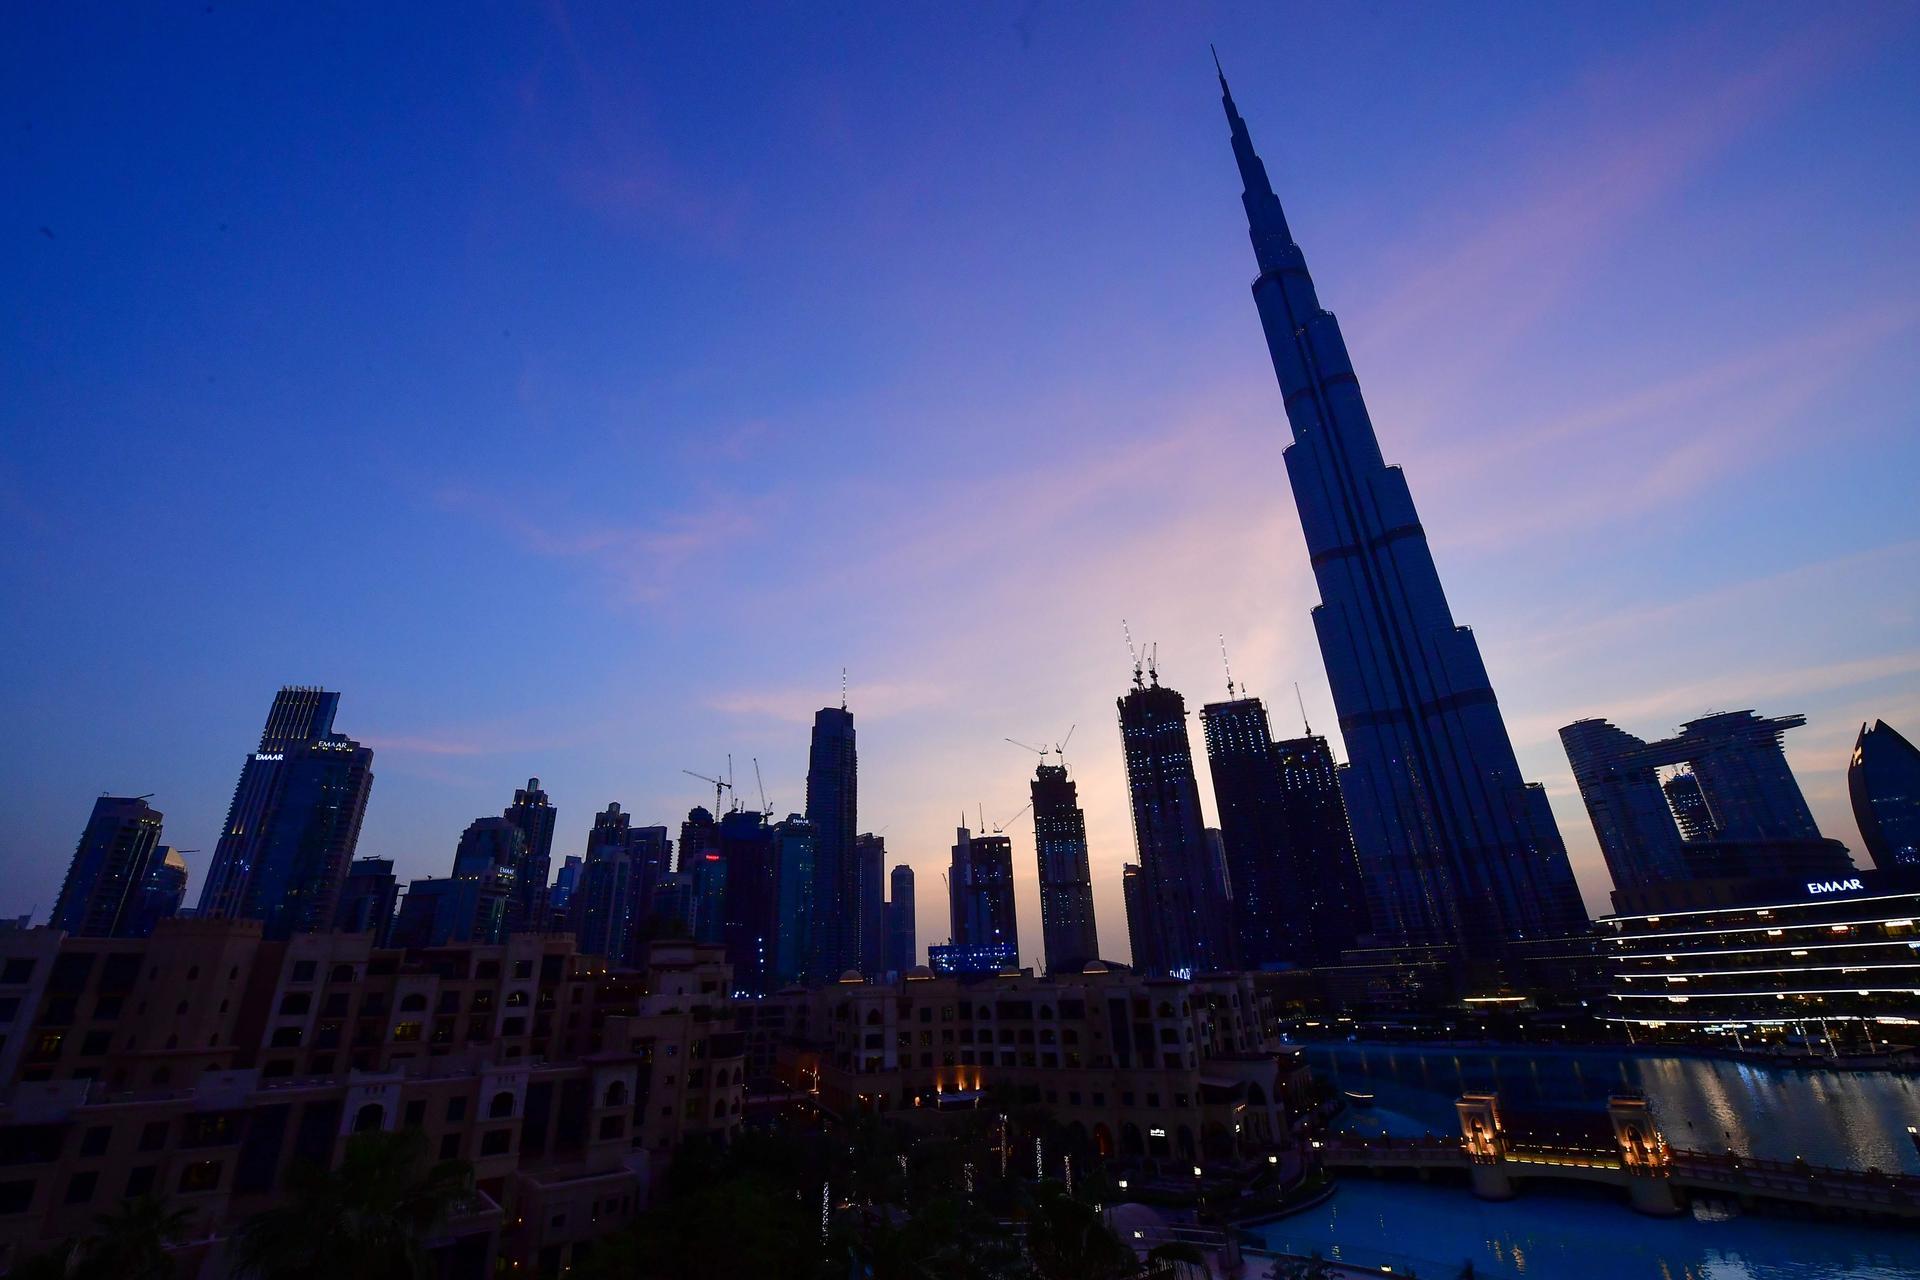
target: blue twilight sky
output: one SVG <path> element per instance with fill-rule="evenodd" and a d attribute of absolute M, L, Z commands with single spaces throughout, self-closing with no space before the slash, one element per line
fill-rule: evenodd
<path fill-rule="evenodd" d="M 1193 706 L 1224 693 L 1217 638 L 1290 732 L 1296 679 L 1316 729 L 1334 721 L 1307 613 L 1316 599 L 1280 459 L 1287 431 L 1247 287 L 1253 270 L 1207 44 L 1220 53 L 1328 305 L 1340 313 L 1388 458 L 1405 464 L 1458 618 L 1475 626 L 1526 769 L 1547 784 L 1592 906 L 1607 886 L 1555 729 L 1590 714 L 1651 736 L 1710 708 L 1807 713 L 1789 751 L 1826 831 L 1859 850 L 1842 769 L 1862 718 L 1920 727 L 1920 10 L 1910 5 L 750 5 L 240 5 L 9 5 L 0 16 L 0 722 L 0 912 L 46 911 L 95 794 L 150 792 L 200 880 L 242 760 L 280 683 L 344 690 L 338 727 L 376 747 L 376 782 L 360 850 L 443 875 L 460 830 L 538 773 L 562 811 L 556 861 L 608 801 L 675 825 L 728 755 L 749 800 L 756 756 L 778 814 L 802 807 L 807 725 L 849 672 L 861 744 L 861 819 L 919 872 L 921 943 L 945 937 L 940 873 L 960 813 L 1002 820 L 1023 805 L 1031 760 L 1001 740 L 1064 735 L 1087 808 L 1104 951 L 1126 954 L 1117 872 L 1131 848 L 1113 703 L 1128 679 L 1122 617 Z M 1029 825 L 1015 827 L 1025 953 L 1040 948 Z"/>

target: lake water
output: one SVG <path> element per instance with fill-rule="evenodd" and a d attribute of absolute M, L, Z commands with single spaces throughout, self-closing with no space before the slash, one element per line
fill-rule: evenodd
<path fill-rule="evenodd" d="M 1270 1248 L 1376 1268 L 1390 1264 L 1399 1275 L 1414 1270 L 1425 1280 L 1453 1280 L 1469 1260 L 1480 1280 L 1909 1280 L 1920 1275 L 1920 1230 L 1750 1215 L 1723 1222 L 1652 1218 L 1635 1213 L 1618 1193 L 1569 1194 L 1526 1189 L 1512 1202 L 1480 1202 L 1463 1187 L 1347 1176 L 1329 1202 L 1258 1230 Z"/>
<path fill-rule="evenodd" d="M 1528 1184 L 1514 1201 L 1483 1203 L 1462 1186 L 1348 1176 L 1326 1204 L 1260 1229 L 1271 1248 L 1449 1280 L 1470 1260 L 1476 1276 L 1512 1280 L 1911 1280 L 1920 1277 L 1920 1230 L 1749 1214 L 1718 1222 L 1639 1216 L 1619 1193 L 1601 1187 L 1554 1190 Z M 1349 1110 L 1344 1127 L 1378 1134 L 1458 1133 L 1453 1101 L 1462 1091 L 1497 1091 L 1510 1109 L 1603 1107 L 1608 1093 L 1631 1088 L 1645 1093 L 1669 1141 L 1676 1146 L 1735 1150 L 1759 1156 L 1920 1173 L 1920 1158 L 1905 1130 L 1920 1121 L 1920 1081 L 1878 1074 L 1805 1072 L 1675 1056 L 1623 1057 L 1582 1050 L 1436 1050 L 1402 1045 L 1310 1046 L 1309 1062 L 1340 1087 L 1376 1094 L 1374 1108 Z"/>
<path fill-rule="evenodd" d="M 1375 1109 L 1350 1111 L 1349 1127 L 1397 1134 L 1459 1133 L 1453 1102 L 1464 1091 L 1496 1091 L 1509 1111 L 1532 1107 L 1603 1110 L 1607 1094 L 1625 1089 L 1643 1091 L 1670 1146 L 1789 1160 L 1803 1155 L 1810 1163 L 1920 1173 L 1920 1156 L 1905 1128 L 1920 1123 L 1920 1078 L 1879 1073 L 1804 1071 L 1682 1056 L 1625 1057 L 1583 1050 L 1493 1049 L 1441 1050 L 1410 1046 L 1344 1044 L 1307 1048 L 1313 1070 L 1343 1088 L 1376 1094 Z"/>

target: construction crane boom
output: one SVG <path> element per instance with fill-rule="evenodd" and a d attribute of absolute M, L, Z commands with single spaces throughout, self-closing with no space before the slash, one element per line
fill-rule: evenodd
<path fill-rule="evenodd" d="M 729 781 L 719 778 L 701 774 L 683 768 L 682 772 L 708 783 L 715 788 L 716 797 L 713 816 L 717 822 L 722 814 L 722 804 L 723 792 L 733 790 L 733 784 Z"/>

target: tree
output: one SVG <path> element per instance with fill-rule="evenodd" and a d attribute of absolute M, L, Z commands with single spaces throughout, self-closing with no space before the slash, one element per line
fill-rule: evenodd
<path fill-rule="evenodd" d="M 246 1221 L 237 1236 L 237 1271 L 265 1280 L 330 1280 L 347 1275 L 369 1280 L 423 1280 L 432 1273 L 425 1246 L 427 1236 L 471 1189 L 471 1166 L 460 1160 L 427 1165 L 427 1139 L 422 1131 L 410 1129 L 394 1133 L 368 1132 L 350 1138 L 340 1168 L 331 1171 L 308 1165 L 297 1166 L 289 1178 L 289 1194 L 281 1203 Z"/>
<path fill-rule="evenodd" d="M 82 1240 L 68 1240 L 49 1252 L 21 1261 L 8 1275 L 8 1280 L 174 1280 L 179 1271 L 166 1246 L 184 1234 L 189 1216 L 183 1211 L 171 1211 L 151 1195 L 121 1202 L 115 1211 L 98 1217 L 93 1231 Z"/>
<path fill-rule="evenodd" d="M 95 1232 L 81 1244 L 79 1264 L 72 1274 L 78 1280 L 172 1280 L 178 1271 L 166 1245 L 184 1235 L 190 1215 L 182 1210 L 170 1210 L 158 1199 L 150 1195 L 123 1202 L 111 1213 L 98 1217 Z"/>
<path fill-rule="evenodd" d="M 1091 1206 L 1069 1196 L 1057 1186 L 1048 1183 L 1039 1189 L 1029 1218 L 1027 1236 L 1028 1255 L 1041 1280 L 1116 1280 L 1136 1269 L 1137 1263 L 1133 1250 L 1121 1241 Z"/>

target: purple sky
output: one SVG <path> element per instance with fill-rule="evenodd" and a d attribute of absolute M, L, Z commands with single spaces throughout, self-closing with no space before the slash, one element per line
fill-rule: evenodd
<path fill-rule="evenodd" d="M 862 753 L 861 818 L 919 871 L 921 943 L 945 937 L 940 875 L 960 812 L 1001 820 L 1024 804 L 1031 760 L 1001 740 L 1064 735 L 1088 814 L 1104 951 L 1125 954 L 1117 869 L 1132 853 L 1113 703 L 1128 679 L 1122 617 L 1193 706 L 1224 693 L 1216 635 L 1288 732 L 1297 679 L 1316 729 L 1335 722 L 1307 613 L 1316 598 L 1279 456 L 1287 431 L 1247 287 L 1253 268 L 1206 44 L 1214 40 L 1327 303 L 1340 314 L 1388 459 L 1405 465 L 1458 619 L 1474 625 L 1528 774 L 1547 783 L 1592 908 L 1607 886 L 1555 729 L 1590 714 L 1650 737 L 1710 708 L 1807 713 L 1788 750 L 1825 830 L 1859 851 L 1842 769 L 1861 719 L 1920 731 L 1920 14 L 1910 6 L 1058 6 L 484 9 L 14 6 L 0 18 L 0 596 L 6 601 L 0 910 L 47 910 L 94 794 L 154 792 L 171 844 L 208 851 L 275 687 L 293 681 L 344 690 L 339 727 L 376 747 L 376 784 L 360 852 L 395 856 L 404 875 L 444 874 L 460 829 L 539 773 L 562 811 L 555 854 L 580 851 L 593 812 L 616 798 L 643 820 L 676 824 L 729 752 L 749 800 L 755 756 L 778 814 L 802 807 L 807 724 L 849 669 Z M 1014 828 L 1025 953 L 1040 945 L 1029 823 Z"/>

